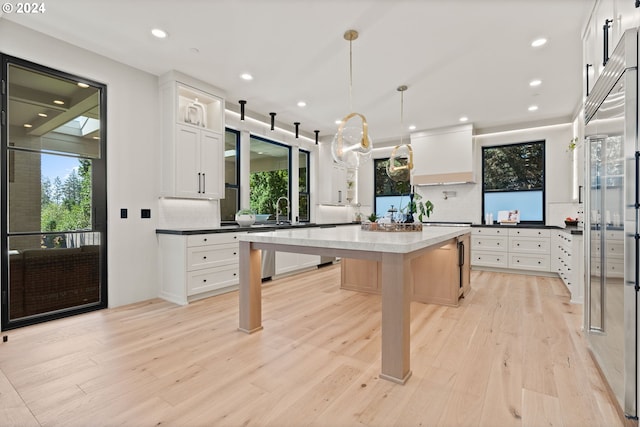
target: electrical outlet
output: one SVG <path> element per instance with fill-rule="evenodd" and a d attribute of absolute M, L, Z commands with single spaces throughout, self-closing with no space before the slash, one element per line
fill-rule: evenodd
<path fill-rule="evenodd" d="M 120 211 L 120 216 L 122 219 L 126 219 L 128 216 L 128 210 L 126 208 L 122 208 Z"/>
<path fill-rule="evenodd" d="M 141 209 L 141 218 L 146 219 L 151 218 L 151 210 L 149 209 Z"/>

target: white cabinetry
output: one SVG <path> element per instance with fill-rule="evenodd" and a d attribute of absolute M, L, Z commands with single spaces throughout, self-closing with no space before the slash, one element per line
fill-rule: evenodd
<path fill-rule="evenodd" d="M 549 272 L 550 268 L 550 231 L 545 229 L 514 229 L 486 227 L 473 227 L 472 232 L 472 266 L 515 269 L 520 270 L 529 270 Z"/>
<path fill-rule="evenodd" d="M 224 100 L 217 89 L 176 72 L 171 72 L 161 78 L 160 84 L 162 160 L 162 196 L 167 197 L 216 199 L 224 198 L 224 147 L 223 143 L 224 119 Z"/>
<path fill-rule="evenodd" d="M 571 295 L 571 302 L 578 303 L 582 303 L 584 294 L 583 259 L 582 255 L 583 251 L 583 239 L 581 235 L 574 235 L 569 232 L 560 230 L 554 232 L 552 247 L 552 258 L 553 271 L 556 271 L 567 287 Z"/>
<path fill-rule="evenodd" d="M 338 164 L 332 159 L 330 143 L 324 143 L 320 145 L 319 152 L 320 171 L 318 183 L 319 197 L 320 204 L 337 205 L 344 205 L 348 203 L 347 198 L 347 169 L 345 166 Z"/>
<path fill-rule="evenodd" d="M 462 125 L 419 132 L 411 134 L 411 146 L 416 160 L 413 172 L 413 184 L 418 185 L 423 185 L 447 183 L 475 182 L 474 163 L 473 130 L 472 125 Z"/>
<path fill-rule="evenodd" d="M 590 92 L 595 82 L 603 69 L 605 41 L 603 28 L 605 25 L 606 20 L 610 20 L 608 32 L 608 44 L 607 44 L 609 55 L 613 52 L 626 29 L 637 27 L 640 23 L 640 10 L 636 8 L 633 1 L 625 0 L 597 0 L 596 6 L 589 22 L 588 23 L 583 36 L 583 58 L 584 62 L 583 66 L 587 64 L 591 65 L 588 79 Z M 586 74 L 585 75 L 584 93 L 586 97 Z"/>
<path fill-rule="evenodd" d="M 213 233 L 207 234 L 187 235 L 159 234 L 161 277 L 161 288 L 160 297 L 169 301 L 179 304 L 186 304 L 190 301 L 217 294 L 234 288 L 239 282 L 238 236 L 243 233 Z"/>
<path fill-rule="evenodd" d="M 474 266 L 504 268 L 508 268 L 508 231 L 504 229 L 486 227 L 488 228 L 472 228 L 471 243 L 471 265 Z"/>
<path fill-rule="evenodd" d="M 275 271 L 276 275 L 289 274 L 301 270 L 311 268 L 316 268 L 321 262 L 320 256 L 286 252 L 276 252 L 276 260 Z"/>
<path fill-rule="evenodd" d="M 509 229 L 509 268 L 515 269 L 532 270 L 550 272 L 550 249 L 551 245 L 550 240 L 550 230 L 544 229 Z"/>

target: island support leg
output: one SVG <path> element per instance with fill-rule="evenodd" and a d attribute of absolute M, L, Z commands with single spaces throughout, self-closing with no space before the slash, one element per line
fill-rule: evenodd
<path fill-rule="evenodd" d="M 261 291 L 262 287 L 261 280 L 261 251 L 252 248 L 250 242 L 239 241 L 239 248 L 239 330 L 249 334 L 263 329 L 261 322 Z"/>
<path fill-rule="evenodd" d="M 401 384 L 405 383 L 411 375 L 410 362 L 410 261 L 401 254 L 383 253 L 382 260 L 382 324 L 381 328 L 382 338 L 382 367 L 380 378 Z"/>

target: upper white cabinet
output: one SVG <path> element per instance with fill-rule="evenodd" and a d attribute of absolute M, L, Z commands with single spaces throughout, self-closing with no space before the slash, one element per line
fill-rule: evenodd
<path fill-rule="evenodd" d="M 435 129 L 411 134 L 411 145 L 414 156 L 413 185 L 421 185 L 475 182 L 474 163 L 473 129 L 471 124 L 464 125 Z"/>
<path fill-rule="evenodd" d="M 628 0 L 597 0 L 592 16 L 585 29 L 583 36 L 583 56 L 585 71 L 583 72 L 584 80 L 583 90 L 586 97 L 604 68 L 605 56 L 605 46 L 609 57 L 621 38 L 625 30 L 636 27 L 640 25 L 640 9 L 635 7 L 635 2 Z M 605 31 L 607 35 L 605 44 Z M 586 69 L 590 70 L 587 75 Z"/>
<path fill-rule="evenodd" d="M 224 99 L 216 88 L 174 71 L 163 76 L 160 81 L 162 160 L 162 197 L 219 199 L 224 197 L 224 146 L 223 142 L 224 120 Z"/>
<path fill-rule="evenodd" d="M 318 181 L 319 199 L 320 204 L 337 205 L 344 205 L 349 204 L 348 199 L 347 168 L 335 162 L 332 157 L 330 143 L 321 143 L 319 149 L 319 168 L 320 172 Z M 352 197 L 351 192 L 348 196 Z"/>

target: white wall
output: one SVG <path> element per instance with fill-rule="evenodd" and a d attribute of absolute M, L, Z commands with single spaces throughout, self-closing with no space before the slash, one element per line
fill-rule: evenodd
<path fill-rule="evenodd" d="M 157 297 L 159 290 L 158 286 L 157 245 L 155 232 L 158 215 L 159 173 L 159 133 L 158 82 L 156 77 L 101 56 L 49 37 L 0 18 L 0 52 L 103 83 L 107 85 L 107 116 L 108 266 L 108 290 L 109 306 L 113 307 Z M 152 219 L 141 220 L 139 213 L 142 208 L 151 208 Z M 120 219 L 120 208 L 129 208 L 129 219 Z"/>
<path fill-rule="evenodd" d="M 428 221 L 452 221 L 482 223 L 482 182 L 481 147 L 488 146 L 542 140 L 546 140 L 546 208 L 547 224 L 564 225 L 560 220 L 571 213 L 575 216 L 576 205 L 572 204 L 572 153 L 566 151 L 573 134 L 572 123 L 541 127 L 473 136 L 473 142 L 477 148 L 475 162 L 476 183 L 472 184 L 441 185 L 416 187 L 416 192 L 422 196 L 423 200 L 431 200 L 434 205 L 434 210 Z M 391 148 L 381 148 L 374 151 L 374 158 L 384 158 L 390 155 Z M 361 195 L 361 203 L 372 208 L 373 198 L 371 190 L 371 196 Z M 361 179 L 368 180 L 373 179 L 373 172 L 365 167 Z M 449 196 L 445 201 L 443 191 L 457 193 L 454 197 Z M 360 181 L 358 185 L 373 186 Z M 414 163 L 419 162 L 420 158 L 414 158 Z"/>

